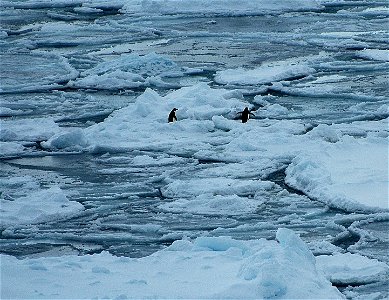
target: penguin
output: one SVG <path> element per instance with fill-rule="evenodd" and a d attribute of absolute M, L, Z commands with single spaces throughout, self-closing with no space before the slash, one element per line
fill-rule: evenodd
<path fill-rule="evenodd" d="M 249 120 L 250 116 L 250 115 L 255 116 L 254 114 L 249 111 L 248 107 L 244 107 L 246 108 L 241 112 L 237 113 L 242 115 L 241 116 L 242 123 L 246 123 Z"/>
<path fill-rule="evenodd" d="M 168 119 L 169 124 L 171 122 L 177 121 L 177 117 L 176 117 L 175 113 L 178 109 L 177 108 L 173 108 L 169 114 Z"/>

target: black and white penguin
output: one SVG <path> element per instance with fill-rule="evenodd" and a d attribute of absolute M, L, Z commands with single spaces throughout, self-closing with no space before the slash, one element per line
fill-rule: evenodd
<path fill-rule="evenodd" d="M 169 114 L 168 119 L 169 124 L 171 122 L 177 121 L 177 117 L 176 117 L 175 113 L 178 109 L 177 108 L 173 108 Z"/>
<path fill-rule="evenodd" d="M 248 107 L 244 107 L 246 108 L 241 112 L 237 113 L 242 115 L 241 116 L 242 123 L 246 123 L 249 120 L 250 116 L 250 115 L 255 116 L 254 114 L 249 111 Z"/>

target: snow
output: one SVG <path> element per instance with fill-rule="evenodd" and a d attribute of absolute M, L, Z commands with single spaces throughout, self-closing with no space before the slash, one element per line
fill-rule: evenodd
<path fill-rule="evenodd" d="M 81 150 L 87 146 L 87 142 L 83 130 L 79 128 L 76 128 L 69 131 L 64 132 L 60 132 L 54 135 L 47 141 L 41 142 L 41 146 L 48 149 L 62 149 L 66 148 L 68 150 L 73 151 L 77 151 Z"/>
<path fill-rule="evenodd" d="M 310 196 L 335 207 L 349 211 L 349 210 L 376 211 L 380 209 L 388 210 L 389 206 L 388 199 L 388 171 L 386 163 L 388 158 L 388 147 L 386 138 L 381 139 L 372 137 L 360 140 L 349 137 L 344 137 L 342 142 L 336 143 L 332 145 L 327 145 L 320 156 L 299 156 L 293 159 L 292 163 L 288 167 L 286 171 L 286 182 L 290 185 L 303 191 Z M 337 142 L 337 137 L 334 132 L 326 132 L 326 138 L 333 142 Z"/>
<path fill-rule="evenodd" d="M 113 90 L 136 88 L 151 86 L 166 87 L 170 88 L 174 86 L 163 81 L 162 77 L 175 77 L 183 75 L 183 70 L 175 63 L 171 60 L 163 56 L 158 55 L 154 53 L 152 53 L 142 56 L 135 54 L 122 54 L 118 57 L 107 61 L 102 62 L 93 68 L 81 73 L 82 77 L 69 83 L 69 86 L 79 88 L 87 88 Z"/>
<path fill-rule="evenodd" d="M 63 83 L 76 78 L 79 74 L 69 63 L 67 59 L 59 55 L 41 51 L 35 51 L 37 52 L 26 53 L 22 52 L 8 53 L 3 53 L 0 57 L 2 64 L 0 75 L 2 79 L 0 93 L 12 93 L 29 92 L 51 90 L 58 88 Z"/>
<path fill-rule="evenodd" d="M 380 61 L 384 61 L 388 62 L 389 60 L 389 50 L 371 49 L 366 49 L 362 50 L 356 52 L 357 56 L 366 59 Z"/>
<path fill-rule="evenodd" d="M 0 140 L 5 142 L 6 141 L 38 141 L 47 140 L 55 134 L 60 132 L 60 128 L 54 121 L 52 118 L 37 118 L 35 119 L 20 119 L 0 120 Z"/>
<path fill-rule="evenodd" d="M 149 256 L 141 258 L 116 257 L 106 252 L 92 255 L 76 256 L 46 257 L 19 260 L 11 256 L 1 255 L 2 271 L 8 275 L 2 278 L 2 296 L 6 298 L 49 298 L 53 299 L 100 298 L 124 299 L 129 298 L 165 298 L 230 299 L 243 298 L 247 299 L 274 298 L 292 299 L 313 298 L 340 299 L 344 297 L 321 273 L 316 264 L 314 257 L 305 244 L 292 230 L 280 228 L 277 233 L 277 241 L 270 241 L 263 239 L 247 241 L 235 240 L 229 237 L 199 237 L 192 241 L 186 239 L 176 241 L 170 246 Z"/>
<path fill-rule="evenodd" d="M 62 190 L 57 186 L 53 186 L 47 189 L 40 188 L 33 179 L 29 178 L 11 177 L 12 178 L 0 179 L 1 186 L 0 203 L 0 228 L 4 229 L 11 226 L 16 226 L 39 223 L 57 220 L 63 218 L 67 218 L 83 210 L 83 206 L 79 203 L 74 201 L 69 201 Z M 15 194 L 10 194 L 9 188 L 15 186 L 19 186 L 19 192 Z"/>
<path fill-rule="evenodd" d="M 241 101 L 241 92 L 210 88 L 205 82 L 193 86 L 182 88 L 162 96 L 149 88 L 132 103 L 110 115 L 105 121 L 83 129 L 71 131 L 65 130 L 53 136 L 46 142 L 41 143 L 43 147 L 53 150 L 57 149 L 70 150 L 86 150 L 94 153 L 136 150 L 149 150 L 182 155 L 192 155 L 196 159 L 214 160 L 247 164 L 247 171 L 243 166 L 234 171 L 244 177 L 245 172 L 264 175 L 276 170 L 277 166 L 288 165 L 286 182 L 291 186 L 328 205 L 349 211 L 376 211 L 388 209 L 387 194 L 388 175 L 385 163 L 387 159 L 387 120 L 372 122 L 356 122 L 349 124 L 320 124 L 307 132 L 309 126 L 298 120 L 254 119 L 244 125 L 233 118 L 248 104 Z M 267 189 L 265 182 L 227 178 L 231 174 L 231 170 L 224 170 L 219 179 L 215 178 L 195 178 L 191 180 L 174 180 L 170 183 L 170 177 L 167 172 L 164 177 L 168 184 L 161 189 L 164 197 L 197 197 L 192 204 L 182 199 L 164 208 L 175 211 L 186 208 L 196 211 L 204 211 L 199 207 L 202 203 L 208 207 L 218 207 L 223 200 L 231 204 L 231 197 L 240 200 L 237 196 L 252 194 L 257 190 Z M 290 110 L 276 103 L 272 105 L 258 95 L 254 100 L 265 106 L 256 112 L 257 116 L 263 117 L 287 115 Z M 138 157 L 133 163 L 137 165 L 148 164 L 148 159 L 153 165 L 164 164 L 164 157 L 159 157 L 160 163 L 148 157 Z M 167 123 L 167 117 L 172 107 L 177 107 L 177 122 Z M 253 211 L 255 206 L 253 202 L 248 210 Z M 218 197 L 210 197 L 205 194 L 219 195 Z M 221 195 L 228 196 L 225 200 Z M 126 171 L 122 169 L 114 172 Z"/>
<path fill-rule="evenodd" d="M 139 1 L 135 1 L 127 2 L 123 7 L 121 11 L 126 13 L 149 14 L 165 14 L 169 15 L 174 14 L 187 14 L 216 15 L 252 15 L 270 13 L 280 13 L 288 11 L 318 10 L 323 7 L 316 1 L 300 0 L 285 0 L 281 2 L 273 0 L 269 1 L 260 0 L 250 1 L 218 0 L 213 0 L 209 1 L 203 0 L 167 0 Z"/>
<path fill-rule="evenodd" d="M 0 156 L 3 157 L 8 157 L 12 156 L 19 155 L 23 152 L 25 148 L 24 147 L 22 144 L 14 142 L 4 142 L 0 141 Z"/>
<path fill-rule="evenodd" d="M 221 84 L 238 85 L 258 85 L 302 76 L 306 76 L 315 72 L 315 69 L 312 68 L 305 65 L 292 65 L 288 66 L 282 65 L 264 65 L 260 67 L 252 70 L 238 69 L 229 69 L 217 72 L 215 77 L 215 81 Z"/>
<path fill-rule="evenodd" d="M 378 281 L 379 278 L 389 275 L 389 269 L 388 265 L 375 259 L 370 259 L 359 254 L 343 253 L 345 254 L 325 255 L 316 257 L 317 265 L 324 273 L 327 278 L 333 283 L 339 285 L 355 285 L 366 284 Z"/>

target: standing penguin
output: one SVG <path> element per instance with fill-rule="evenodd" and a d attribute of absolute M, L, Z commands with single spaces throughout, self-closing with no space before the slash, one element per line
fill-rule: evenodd
<path fill-rule="evenodd" d="M 169 114 L 168 119 L 169 124 L 171 122 L 177 121 L 177 118 L 175 113 L 178 109 L 177 108 L 173 108 Z"/>
<path fill-rule="evenodd" d="M 241 116 L 242 123 L 246 123 L 249 120 L 250 116 L 250 115 L 255 116 L 254 114 L 249 111 L 248 107 L 244 107 L 246 108 L 241 112 L 237 113 L 242 115 Z"/>

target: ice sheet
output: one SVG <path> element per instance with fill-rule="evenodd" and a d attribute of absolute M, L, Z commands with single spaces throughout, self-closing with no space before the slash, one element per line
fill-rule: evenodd
<path fill-rule="evenodd" d="M 45 222 L 69 217 L 83 210 L 83 205 L 74 201 L 69 201 L 62 190 L 58 186 L 54 186 L 47 189 L 41 189 L 32 178 L 26 178 L 13 177 L 0 180 L 1 191 L 0 198 L 0 208 L 1 212 L 0 219 L 0 227 L 4 229 L 11 226 L 18 226 Z M 19 188 L 19 192 L 10 194 L 9 188 L 16 184 Z"/>
<path fill-rule="evenodd" d="M 268 13 L 281 13 L 287 11 L 319 10 L 323 7 L 316 1 L 297 0 L 275 1 L 265 1 L 261 0 L 249 1 L 242 1 L 226 0 L 228 1 L 214 0 L 209 1 L 201 0 L 172 0 L 164 1 L 159 0 L 155 1 L 134 1 L 125 4 L 122 10 L 126 13 L 159 14 L 195 14 L 218 15 L 252 15 Z"/>
<path fill-rule="evenodd" d="M 314 198 L 324 202 L 332 206 L 351 211 L 356 210 L 373 210 L 382 209 L 387 210 L 389 205 L 388 200 L 388 171 L 387 167 L 388 155 L 388 147 L 386 138 L 368 138 L 360 140 L 349 137 L 343 137 L 342 141 L 326 147 L 320 154 L 320 156 L 310 156 L 306 155 L 296 157 L 286 171 L 287 176 L 285 181 L 290 185 L 303 191 Z M 336 142 L 337 137 L 328 135 L 329 141 Z"/>
<path fill-rule="evenodd" d="M 153 52 L 144 56 L 140 56 L 136 54 L 123 54 L 117 58 L 112 59 L 101 63 L 95 67 L 87 70 L 81 74 L 82 77 L 69 83 L 69 86 L 79 88 L 114 90 L 129 89 L 152 86 L 165 87 L 171 88 L 175 86 L 162 80 L 163 77 L 175 77 L 184 75 L 182 69 L 175 63 L 171 60 L 163 56 L 158 55 Z"/>
<path fill-rule="evenodd" d="M 39 51 L 27 53 L 18 53 L 16 51 L 12 53 L 3 53 L 0 58 L 2 62 L 2 66 L 0 74 L 1 80 L 2 78 L 0 93 L 15 93 L 51 90 L 59 88 L 62 84 L 76 78 L 79 73 L 71 66 L 66 58 L 56 54 Z"/>
<path fill-rule="evenodd" d="M 357 56 L 367 59 L 381 61 L 389 61 L 389 50 L 373 49 L 365 49 L 357 52 Z"/>
<path fill-rule="evenodd" d="M 323 270 L 326 276 L 332 283 L 340 285 L 356 285 L 365 284 L 378 281 L 380 277 L 388 276 L 389 270 L 388 265 L 375 259 L 371 259 L 357 254 L 346 253 L 344 254 L 326 255 L 318 256 L 316 259 L 318 267 Z"/>
<path fill-rule="evenodd" d="M 211 89 L 207 84 L 199 84 L 192 87 L 181 88 L 162 97 L 152 90 L 148 90 L 133 103 L 114 113 L 103 122 L 75 132 L 59 133 L 41 145 L 51 149 L 88 149 L 93 152 L 112 151 L 127 151 L 131 149 L 145 149 L 190 155 L 202 160 L 214 160 L 245 163 L 258 162 L 249 172 L 263 173 L 269 167 L 269 163 L 281 165 L 291 163 L 287 170 L 287 183 L 314 198 L 334 207 L 349 210 L 376 210 L 388 208 L 386 186 L 388 182 L 388 177 L 384 162 L 387 161 L 387 140 L 388 132 L 385 120 L 376 123 L 366 122 L 357 122 L 350 124 L 319 125 L 311 130 L 307 130 L 307 125 L 298 120 L 252 120 L 245 124 L 233 119 L 246 104 L 242 102 L 240 93 L 221 89 Z M 288 109 L 277 104 L 267 105 L 256 114 L 264 116 L 288 114 Z M 181 192 L 175 193 L 174 185 L 181 185 L 180 181 L 175 181 L 165 187 L 165 196 L 181 196 Z M 167 116 L 173 107 L 178 107 L 177 115 L 178 121 L 173 123 L 167 123 Z M 203 190 L 207 185 L 207 180 L 197 179 L 193 186 L 199 185 Z M 226 178 L 221 182 L 215 182 L 212 186 L 225 186 Z M 238 194 L 244 192 L 243 187 L 229 194 Z M 191 193 L 191 189 L 183 188 L 183 193 Z M 228 184 L 241 186 L 238 181 Z M 181 186 L 187 186 L 191 182 L 187 182 Z M 265 103 L 258 98 L 257 102 Z M 232 173 L 226 169 L 226 174 Z"/>
<path fill-rule="evenodd" d="M 2 279 L 2 292 L 4 297 L 27 298 L 35 297 L 64 298 L 100 298 L 104 297 L 121 299 L 130 298 L 196 298 L 200 299 L 221 298 L 239 298 L 252 299 L 278 297 L 291 299 L 302 298 L 316 298 L 337 299 L 345 297 L 317 270 L 315 259 L 305 244 L 293 231 L 286 229 L 279 229 L 277 233 L 278 242 L 263 240 L 241 241 L 226 237 L 199 237 L 193 241 L 185 240 L 176 241 L 169 247 L 144 258 L 136 259 L 113 256 L 106 252 L 100 254 L 81 256 L 68 256 L 18 260 L 12 256 L 1 255 L 2 269 L 7 276 Z"/>

